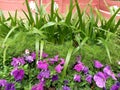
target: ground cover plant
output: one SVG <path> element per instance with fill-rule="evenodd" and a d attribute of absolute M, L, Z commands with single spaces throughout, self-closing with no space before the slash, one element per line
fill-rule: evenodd
<path fill-rule="evenodd" d="M 100 62 L 98 60 L 94 60 L 91 63 L 94 69 L 91 72 L 91 69 L 82 62 L 82 60 L 81 56 L 77 56 L 73 63 L 68 67 L 71 68 L 66 71 L 66 69 L 67 61 L 65 61 L 65 59 L 60 57 L 59 55 L 55 55 L 54 57 L 49 57 L 49 55 L 43 52 L 42 55 L 42 59 L 37 61 L 36 60 L 36 56 L 35 52 L 31 52 L 27 49 L 26 49 L 24 54 L 21 55 L 23 56 L 14 57 L 12 58 L 11 65 L 12 67 L 8 70 L 11 72 L 3 76 L 3 72 L 1 77 L 5 78 L 7 79 L 0 79 L 0 81 L 1 89 L 10 90 L 21 89 L 30 90 L 45 90 L 50 87 L 54 90 L 55 88 L 58 89 L 67 90 L 65 89 L 70 90 L 77 89 L 77 90 L 85 88 L 84 89 L 84 90 L 89 89 L 89 90 L 94 88 L 95 90 L 99 90 L 99 88 L 103 88 L 105 90 L 109 89 L 112 90 L 119 90 L 115 88 L 120 88 L 119 83 L 120 73 L 118 72 L 117 71 L 116 76 L 109 65 L 104 65 Z M 71 51 L 67 54 L 66 60 L 68 60 L 70 59 Z M 8 72 L 7 70 L 5 73 Z M 26 84 L 27 82 L 27 86 Z"/>
<path fill-rule="evenodd" d="M 116 10 L 110 19 L 106 19 L 100 14 L 99 10 L 91 8 L 90 4 L 92 0 L 89 3 L 85 10 L 81 10 L 77 0 L 70 0 L 70 5 L 67 13 L 64 17 L 59 12 L 59 7 L 55 9 L 55 4 L 54 0 L 51 0 L 51 8 L 50 13 L 46 12 L 43 4 L 40 5 L 40 8 L 35 2 L 35 9 L 32 11 L 29 5 L 28 0 L 25 0 L 26 6 L 28 10 L 28 14 L 23 10 L 24 15 L 25 14 L 26 18 L 25 20 L 17 17 L 17 10 L 13 17 L 9 12 L 9 18 L 5 18 L 5 17 L 1 10 L 0 17 L 0 76 L 0 88 L 4 90 L 38 90 L 47 90 L 51 88 L 54 89 L 72 90 L 74 89 L 78 90 L 82 89 L 87 90 L 118 90 L 120 87 L 119 83 L 120 83 L 119 79 L 120 77 L 119 73 L 120 69 L 120 45 L 119 47 L 120 41 L 120 32 L 119 34 L 120 26 L 120 20 L 115 20 L 116 15 L 120 10 L 120 8 Z M 86 10 L 90 7 L 90 12 L 86 14 Z M 97 13 L 95 17 L 93 13 L 93 9 Z"/>

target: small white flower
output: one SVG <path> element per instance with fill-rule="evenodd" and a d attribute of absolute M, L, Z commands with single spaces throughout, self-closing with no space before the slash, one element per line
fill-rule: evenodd
<path fill-rule="evenodd" d="M 25 54 L 29 55 L 30 53 L 29 49 L 26 49 L 25 52 Z"/>
<path fill-rule="evenodd" d="M 58 10 L 59 7 L 57 3 L 55 1 L 54 3 L 54 11 Z"/>
<path fill-rule="evenodd" d="M 29 3 L 30 9 L 34 11 L 35 9 L 36 11 L 36 5 L 34 1 L 30 1 Z"/>
<path fill-rule="evenodd" d="M 118 61 L 118 65 L 120 65 L 120 61 Z"/>

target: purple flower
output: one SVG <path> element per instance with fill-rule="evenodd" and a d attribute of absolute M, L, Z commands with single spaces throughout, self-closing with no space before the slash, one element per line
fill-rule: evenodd
<path fill-rule="evenodd" d="M 103 70 L 104 74 L 105 73 L 109 76 L 110 76 L 115 80 L 117 80 L 114 73 L 112 72 L 110 66 L 106 66 Z"/>
<path fill-rule="evenodd" d="M 21 81 L 24 77 L 24 70 L 22 69 L 18 69 L 16 68 L 11 71 L 11 75 L 14 76 L 15 80 L 17 81 Z"/>
<path fill-rule="evenodd" d="M 113 86 L 109 89 L 112 90 L 119 90 L 119 86 L 115 85 L 111 85 Z"/>
<path fill-rule="evenodd" d="M 43 52 L 42 55 L 43 58 L 47 58 L 48 56 L 49 55 Z"/>
<path fill-rule="evenodd" d="M 44 90 L 44 82 L 42 80 L 41 82 L 31 87 L 33 88 L 30 90 Z"/>
<path fill-rule="evenodd" d="M 12 83 L 7 83 L 5 89 L 6 90 L 16 90 L 15 87 L 16 86 Z"/>
<path fill-rule="evenodd" d="M 31 55 L 35 61 L 36 58 L 36 53 L 34 52 L 32 52 Z"/>
<path fill-rule="evenodd" d="M 27 56 L 26 55 L 25 60 L 30 63 L 34 61 L 33 57 L 31 56 Z"/>
<path fill-rule="evenodd" d="M 118 82 L 113 85 L 112 86 L 110 89 L 111 90 L 119 90 L 120 88 L 120 82 Z"/>
<path fill-rule="evenodd" d="M 53 75 L 52 78 L 53 83 L 54 81 L 58 80 L 58 75 Z"/>
<path fill-rule="evenodd" d="M 78 72 L 82 71 L 84 68 L 83 62 L 82 64 L 81 62 L 77 64 L 74 66 L 74 69 Z"/>
<path fill-rule="evenodd" d="M 63 65 L 62 67 L 59 63 L 55 68 L 55 69 L 57 73 L 61 73 L 61 72 L 63 68 Z"/>
<path fill-rule="evenodd" d="M 56 56 L 53 57 L 55 58 L 49 58 L 50 63 L 53 64 L 56 62 L 58 62 L 59 56 L 60 55 L 56 55 Z"/>
<path fill-rule="evenodd" d="M 92 83 L 92 75 L 87 75 L 86 77 L 86 81 L 89 83 Z"/>
<path fill-rule="evenodd" d="M 59 60 L 61 60 L 60 64 L 63 65 L 65 62 L 66 61 L 62 58 Z"/>
<path fill-rule="evenodd" d="M 19 58 L 15 58 L 11 59 L 13 60 L 11 63 L 12 66 L 16 67 L 20 65 L 24 65 L 25 63 L 24 58 L 22 57 L 17 57 Z"/>
<path fill-rule="evenodd" d="M 43 61 L 38 61 L 37 64 L 37 68 L 44 70 L 47 70 L 48 68 L 48 64 L 45 60 Z"/>
<path fill-rule="evenodd" d="M 106 81 L 106 77 L 104 73 L 103 72 L 99 72 L 93 76 L 95 77 L 93 78 L 96 83 L 96 85 L 100 88 L 104 88 L 105 86 Z"/>
<path fill-rule="evenodd" d="M 117 77 L 120 78 L 120 73 L 119 74 L 118 72 Z"/>
<path fill-rule="evenodd" d="M 68 80 L 64 80 L 64 84 L 66 85 L 70 82 Z"/>
<path fill-rule="evenodd" d="M 4 87 L 7 83 L 8 82 L 4 79 L 0 79 L 0 87 Z"/>
<path fill-rule="evenodd" d="M 74 81 L 79 82 L 81 81 L 81 76 L 76 74 L 74 76 Z"/>
<path fill-rule="evenodd" d="M 83 70 L 84 74 L 87 74 L 89 72 L 89 68 L 85 66 Z"/>
<path fill-rule="evenodd" d="M 94 60 L 94 66 L 99 69 L 100 68 L 104 67 L 103 66 L 103 64 L 97 60 Z"/>
<path fill-rule="evenodd" d="M 120 87 L 120 82 L 116 82 L 116 85 Z"/>
<path fill-rule="evenodd" d="M 64 85 L 62 90 L 71 90 L 70 87 L 69 87 L 65 85 L 65 87 Z"/>
<path fill-rule="evenodd" d="M 40 80 L 43 78 L 49 78 L 50 76 L 50 71 L 48 70 L 44 71 L 42 71 L 38 74 L 37 78 Z"/>

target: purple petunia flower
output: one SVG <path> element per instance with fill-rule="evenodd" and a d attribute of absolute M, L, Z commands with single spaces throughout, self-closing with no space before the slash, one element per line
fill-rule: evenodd
<path fill-rule="evenodd" d="M 55 68 L 55 69 L 57 73 L 61 73 L 61 72 L 63 68 L 63 65 L 62 67 L 59 63 Z"/>
<path fill-rule="evenodd" d="M 70 87 L 69 87 L 65 85 L 65 87 L 64 85 L 62 90 L 71 90 Z"/>
<path fill-rule="evenodd" d="M 43 52 L 42 55 L 43 58 L 47 58 L 48 56 L 48 54 Z"/>
<path fill-rule="evenodd" d="M 82 64 L 81 62 L 77 64 L 74 66 L 74 69 L 78 72 L 82 71 L 84 68 L 83 62 Z"/>
<path fill-rule="evenodd" d="M 120 82 L 118 82 L 113 85 L 112 86 L 110 89 L 111 90 L 119 90 L 120 88 Z"/>
<path fill-rule="evenodd" d="M 100 68 L 104 67 L 103 66 L 103 64 L 97 60 L 94 60 L 94 66 L 99 69 Z"/>
<path fill-rule="evenodd" d="M 4 87 L 7 83 L 8 82 L 4 79 L 0 79 L 0 87 Z"/>
<path fill-rule="evenodd" d="M 93 78 L 96 83 L 96 85 L 100 88 L 104 88 L 105 86 L 106 81 L 106 77 L 104 73 L 103 72 L 99 72 L 93 76 L 95 77 Z"/>
<path fill-rule="evenodd" d="M 38 74 L 37 78 L 40 80 L 43 78 L 49 78 L 50 76 L 50 71 L 48 70 L 44 71 L 42 71 Z"/>
<path fill-rule="evenodd" d="M 25 63 L 25 62 L 23 57 L 19 57 L 17 58 L 13 58 L 11 64 L 12 66 L 16 67 L 20 65 L 24 65 Z"/>
<path fill-rule="evenodd" d="M 113 86 L 109 89 L 112 90 L 119 90 L 119 86 L 115 85 L 111 85 Z"/>
<path fill-rule="evenodd" d="M 89 70 L 89 68 L 85 66 L 83 69 L 84 74 L 88 74 Z"/>
<path fill-rule="evenodd" d="M 87 75 L 86 77 L 86 81 L 89 83 L 92 83 L 92 75 Z"/>
<path fill-rule="evenodd" d="M 25 56 L 25 60 L 30 63 L 34 61 L 33 57 L 31 56 Z"/>
<path fill-rule="evenodd" d="M 5 90 L 16 90 L 15 87 L 16 86 L 12 83 L 7 83 L 5 87 Z"/>
<path fill-rule="evenodd" d="M 66 85 L 70 82 L 68 80 L 64 80 L 64 84 Z"/>
<path fill-rule="evenodd" d="M 119 74 L 118 72 L 117 77 L 120 78 L 120 73 Z"/>
<path fill-rule="evenodd" d="M 74 76 L 74 81 L 79 82 L 81 81 L 81 76 L 76 74 Z"/>
<path fill-rule="evenodd" d="M 36 59 L 36 53 L 34 52 L 32 52 L 31 55 L 34 60 Z"/>
<path fill-rule="evenodd" d="M 44 81 L 41 81 L 41 82 L 31 87 L 33 88 L 30 90 L 44 90 Z"/>
<path fill-rule="evenodd" d="M 18 69 L 16 68 L 11 71 L 11 75 L 14 76 L 16 82 L 17 81 L 21 81 L 24 77 L 24 70 L 22 69 Z"/>
<path fill-rule="evenodd" d="M 60 58 L 61 62 L 60 63 L 62 66 L 65 62 L 65 60 L 63 58 Z"/>
<path fill-rule="evenodd" d="M 117 80 L 114 73 L 112 72 L 110 66 L 106 66 L 103 70 L 104 74 L 105 73 L 109 76 L 110 76 L 115 80 Z"/>
<path fill-rule="evenodd" d="M 59 56 L 60 55 L 56 55 L 56 56 L 53 57 L 55 58 L 49 58 L 50 63 L 53 64 L 56 62 L 58 62 Z"/>
<path fill-rule="evenodd" d="M 116 82 L 116 85 L 120 87 L 120 82 Z"/>
<path fill-rule="evenodd" d="M 38 61 L 37 64 L 37 68 L 44 70 L 47 70 L 48 68 L 48 64 L 45 60 L 43 61 Z"/>
<path fill-rule="evenodd" d="M 53 75 L 52 78 L 53 83 L 54 81 L 58 80 L 58 75 Z"/>

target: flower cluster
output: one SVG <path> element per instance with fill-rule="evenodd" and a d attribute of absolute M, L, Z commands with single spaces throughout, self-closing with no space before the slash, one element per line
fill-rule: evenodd
<path fill-rule="evenodd" d="M 0 87 L 5 87 L 4 90 L 16 90 L 15 87 L 14 83 L 10 83 L 8 82 L 4 79 L 0 79 Z"/>
<path fill-rule="evenodd" d="M 35 77 L 37 82 L 31 87 L 31 90 L 44 90 L 44 89 L 46 86 L 47 81 L 51 82 L 50 86 L 54 85 L 52 83 L 57 83 L 62 82 L 61 86 L 62 90 L 72 90 L 71 85 L 70 87 L 70 82 L 80 84 L 81 82 L 85 82 L 90 85 L 96 85 L 96 86 L 105 90 L 107 89 L 106 87 L 106 83 L 109 78 L 112 78 L 115 82 L 116 83 L 111 86 L 110 90 L 119 90 L 120 88 L 120 83 L 118 79 L 119 77 L 120 79 L 120 73 L 116 76 L 109 65 L 104 65 L 100 62 L 98 60 L 94 60 L 93 65 L 94 69 L 95 67 L 95 73 L 94 71 L 90 71 L 90 68 L 85 65 L 81 60 L 81 56 L 77 56 L 76 60 L 73 64 L 73 68 L 72 69 L 68 69 L 69 72 L 72 72 L 71 75 L 66 75 L 69 77 L 62 79 L 62 76 L 62 70 L 64 69 L 65 59 L 59 57 L 59 55 L 54 56 L 53 58 L 49 58 L 47 54 L 43 52 L 42 55 L 42 60 L 40 60 L 36 61 L 36 55 L 34 52 L 30 53 L 31 52 L 27 49 L 23 55 L 22 57 L 13 57 L 11 64 L 13 66 L 13 70 L 12 68 L 10 75 L 14 78 L 15 82 L 13 83 L 7 82 L 8 81 L 4 79 L 0 79 L 0 87 L 4 88 L 6 90 L 16 90 L 15 85 L 16 85 L 15 83 L 20 83 L 26 78 L 24 77 L 28 75 L 32 75 L 28 73 L 30 72 L 26 72 L 26 71 L 23 67 L 26 65 L 30 65 L 31 67 L 31 64 L 35 64 L 34 67 L 32 67 L 34 70 L 37 69 L 37 73 L 35 73 Z M 30 66 L 27 70 L 31 69 Z M 61 79 L 63 80 L 61 81 L 59 80 Z M 29 76 L 28 78 L 30 78 Z M 52 86 L 54 87 L 56 86 Z"/>

